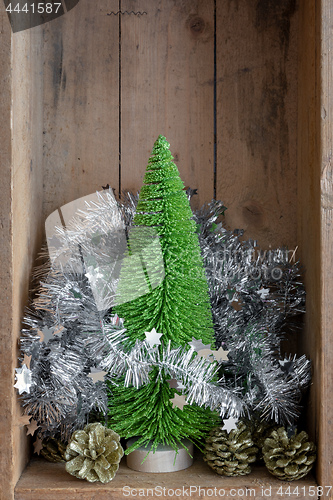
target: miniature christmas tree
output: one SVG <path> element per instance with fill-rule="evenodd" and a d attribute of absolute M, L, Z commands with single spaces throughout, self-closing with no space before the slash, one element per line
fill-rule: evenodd
<path fill-rule="evenodd" d="M 165 137 L 159 136 L 155 144 L 147 168 L 134 219 L 134 234 L 129 235 L 129 254 L 124 260 L 119 284 L 118 301 L 115 311 L 124 321 L 130 341 L 134 345 L 137 339 L 144 340 L 153 329 L 162 334 L 160 339 L 166 346 L 170 340 L 172 347 L 186 346 L 194 338 L 214 349 L 214 334 L 207 282 L 201 257 L 196 227 L 188 199 Z M 150 383 L 138 389 L 121 384 L 111 387 L 109 411 L 109 425 L 122 436 L 128 438 L 135 436 L 139 437 L 134 447 L 153 441 L 153 449 L 160 443 L 176 446 L 184 437 L 198 442 L 217 422 L 217 414 L 208 409 L 186 404 L 182 409 L 173 406 L 171 400 L 176 393 L 166 380 L 160 380 L 156 368 L 151 374 Z M 137 295 L 132 301 L 133 294 Z"/>

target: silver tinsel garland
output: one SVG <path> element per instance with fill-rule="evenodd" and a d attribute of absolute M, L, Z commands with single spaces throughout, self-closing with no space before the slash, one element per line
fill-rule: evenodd
<path fill-rule="evenodd" d="M 138 197 L 126 192 L 121 203 L 116 201 L 111 190 L 101 193 L 63 227 L 56 228 L 49 260 L 35 271 L 36 295 L 26 313 L 21 338 L 22 365 L 26 356 L 30 357 L 31 383 L 28 390 L 21 395 L 24 411 L 38 423 L 40 437 L 60 435 L 63 440 L 68 440 L 73 431 L 84 426 L 92 415 L 107 418 L 107 383 L 115 385 L 120 377 L 125 376 L 125 384 L 138 387 L 148 382 L 151 370 L 157 367 L 166 375 L 182 384 L 188 402 L 218 410 L 222 417 L 259 414 L 263 420 L 271 418 L 280 423 L 293 423 L 299 414 L 302 393 L 310 383 L 310 362 L 303 356 L 282 358 L 279 350 L 285 327 L 297 332 L 297 323 L 292 319 L 305 311 L 305 296 L 298 263 L 292 262 L 294 256 L 284 249 L 271 250 L 265 253 L 259 252 L 254 241 L 240 241 L 241 231 L 232 232 L 225 229 L 218 220 L 226 207 L 215 200 L 194 214 L 209 286 L 216 337 L 217 348 L 221 346 L 229 351 L 228 362 L 218 363 L 199 358 L 191 345 L 175 349 L 169 344 L 158 348 L 139 341 L 130 347 L 122 320 L 112 315 L 121 260 L 126 247 L 126 230 L 131 226 Z M 105 380 L 93 381 L 91 372 L 99 370 L 106 373 Z"/>

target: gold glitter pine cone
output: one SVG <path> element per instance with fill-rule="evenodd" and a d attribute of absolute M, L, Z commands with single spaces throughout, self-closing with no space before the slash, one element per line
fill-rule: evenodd
<path fill-rule="evenodd" d="M 316 448 L 314 444 L 308 440 L 308 434 L 303 431 L 289 438 L 285 429 L 281 427 L 273 432 L 265 441 L 263 448 L 263 453 L 265 464 L 269 472 L 278 478 L 282 480 L 290 481 L 297 480 L 307 475 L 311 469 L 316 459 Z"/>
<path fill-rule="evenodd" d="M 255 445 L 258 449 L 257 458 L 256 456 L 257 461 L 263 461 L 262 449 L 264 445 L 265 440 L 269 437 L 273 430 L 276 430 L 280 427 L 276 423 L 257 420 L 255 419 L 251 421 L 246 421 L 246 425 L 247 424 L 251 432 L 252 439 Z"/>
<path fill-rule="evenodd" d="M 65 462 L 64 456 L 66 449 L 66 445 L 60 440 L 53 437 L 43 439 L 42 444 L 43 447 L 40 453 L 45 459 L 51 462 Z"/>
<path fill-rule="evenodd" d="M 119 463 L 124 453 L 123 449 L 120 443 L 120 438 L 118 434 L 99 423 L 93 423 L 87 425 L 83 430 L 79 430 L 74 432 L 67 447 L 65 454 L 66 464 L 66 471 L 70 474 L 80 479 L 85 479 L 90 482 L 94 482 L 99 481 L 103 483 L 108 483 L 113 479 L 119 467 Z"/>
<path fill-rule="evenodd" d="M 237 429 L 233 429 L 229 433 L 221 427 L 216 427 L 211 430 L 209 436 L 206 440 L 204 452 L 204 460 L 217 474 L 227 476 L 235 476 L 246 475 L 251 472 L 250 464 L 255 462 L 258 450 L 253 444 L 250 431 L 244 422 L 240 421 L 237 425 Z"/>

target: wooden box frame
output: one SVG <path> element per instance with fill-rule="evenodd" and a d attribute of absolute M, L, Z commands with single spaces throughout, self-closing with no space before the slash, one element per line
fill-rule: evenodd
<path fill-rule="evenodd" d="M 199 188 L 201 202 L 218 195 L 234 212 L 226 218 L 232 228 L 244 222 L 249 236 L 259 239 L 264 245 L 297 244 L 300 250 L 299 256 L 306 269 L 307 309 L 305 330 L 299 350 L 312 357 L 313 379 L 307 414 L 307 428 L 318 446 L 316 481 L 323 486 L 333 485 L 333 335 L 333 165 L 332 160 L 333 92 L 333 8 L 331 0 L 285 0 L 278 2 L 231 0 L 180 2 L 173 0 L 100 0 L 98 23 L 92 14 L 93 4 L 82 0 L 80 4 L 62 19 L 13 35 L 2 4 L 0 57 L 1 217 L 1 316 L 0 405 L 1 429 L 1 499 L 96 498 L 123 498 L 119 486 L 98 487 L 77 482 L 69 483 L 58 466 L 34 461 L 17 483 L 29 459 L 29 443 L 18 420 L 20 413 L 16 392 L 13 387 L 21 319 L 27 300 L 32 266 L 42 240 L 44 217 L 58 206 L 97 189 L 104 182 L 116 182 L 115 188 L 140 188 L 143 168 L 132 168 L 132 164 L 145 165 L 153 139 L 160 132 L 174 136 L 174 154 L 186 183 Z M 261 123 L 274 138 L 255 128 L 244 111 L 257 117 L 265 113 L 267 103 L 257 94 L 257 87 L 242 87 L 241 79 L 255 69 L 254 83 L 260 80 L 271 104 L 282 103 Z M 266 178 L 268 156 L 276 167 L 274 181 L 280 194 L 280 218 L 272 197 L 272 209 L 267 209 Z M 175 485 L 200 480 L 207 487 L 221 480 L 199 465 L 183 479 L 174 479 Z M 260 498 L 260 486 L 273 485 L 273 499 L 280 484 L 258 468 L 250 480 L 258 485 L 256 498 Z M 123 469 L 120 476 L 136 485 L 170 480 L 148 476 L 144 479 Z M 251 169 L 250 199 L 240 199 L 245 168 Z M 248 484 L 249 480 L 236 479 L 223 482 L 227 489 Z M 143 102 L 141 121 L 133 113 L 135 103 Z M 289 164 L 281 149 L 287 138 Z M 215 105 L 205 122 L 207 101 Z M 301 483 L 307 487 L 316 483 L 309 477 Z M 283 60 L 285 81 L 281 80 L 281 66 L 275 67 Z M 155 46 L 165 54 L 164 60 L 155 54 Z M 157 117 L 162 115 L 164 130 L 160 131 Z M 177 68 L 183 68 L 187 78 L 177 75 Z M 177 113 L 179 108 L 186 111 L 183 121 Z M 127 45 L 135 40 L 137 44 L 131 52 Z M 279 92 L 285 84 L 285 92 L 280 102 Z M 303 498 L 315 498 L 304 490 Z M 144 36 L 140 21 L 146 22 Z M 160 77 L 161 85 L 151 86 Z M 81 151 L 86 166 L 81 167 Z M 222 53 L 225 65 L 218 63 Z M 282 108 L 288 118 L 280 117 Z M 116 54 L 108 52 L 117 46 Z M 150 65 L 144 57 L 148 52 Z M 214 49 L 206 52 L 207 44 Z M 167 11 L 165 23 L 161 17 Z M 184 52 L 174 48 L 184 46 Z M 271 235 L 267 227 L 275 228 Z M 111 107 L 104 110 L 106 101 Z"/>

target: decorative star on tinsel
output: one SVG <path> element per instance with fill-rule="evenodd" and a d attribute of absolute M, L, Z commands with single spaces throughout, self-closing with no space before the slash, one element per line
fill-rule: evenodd
<path fill-rule="evenodd" d="M 43 448 L 42 439 L 41 440 L 38 436 L 33 444 L 34 448 L 34 453 L 38 454 L 38 456 Z"/>
<path fill-rule="evenodd" d="M 55 333 L 59 333 L 61 330 L 54 331 L 56 330 L 52 327 L 47 327 L 49 326 L 45 325 L 42 330 L 38 330 L 38 334 L 40 338 L 40 342 L 45 342 L 46 344 L 54 337 Z"/>
<path fill-rule="evenodd" d="M 20 395 L 24 392 L 30 394 L 30 389 L 33 384 L 32 377 L 32 372 L 25 364 L 20 368 L 15 368 L 16 374 L 15 373 L 16 378 L 16 382 L 14 386 L 14 387 L 18 389 Z"/>
<path fill-rule="evenodd" d="M 108 373 L 100 369 L 95 368 L 91 368 L 91 373 L 89 373 L 88 377 L 90 377 L 93 381 L 95 383 L 99 381 L 105 382 L 104 381 L 105 374 L 106 376 L 107 374 Z"/>
<path fill-rule="evenodd" d="M 28 426 L 27 424 L 27 431 L 26 435 L 34 435 L 35 432 L 38 428 L 39 427 L 37 423 L 33 418 Z"/>
<path fill-rule="evenodd" d="M 27 368 L 30 369 L 30 364 L 32 357 L 32 355 L 28 356 L 27 354 L 24 354 L 23 364 L 26 365 Z"/>
<path fill-rule="evenodd" d="M 215 357 L 216 361 L 228 361 L 228 357 L 229 351 L 225 351 L 221 346 L 217 351 L 213 351 L 214 359 Z"/>
<path fill-rule="evenodd" d="M 266 298 L 269 294 L 269 288 L 263 288 L 261 289 L 257 292 L 259 296 L 260 296 L 262 300 Z"/>
<path fill-rule="evenodd" d="M 181 409 L 182 410 L 185 405 L 188 405 L 188 401 L 187 403 L 186 398 L 184 395 L 180 395 L 176 393 L 174 396 L 175 397 L 169 400 L 173 403 L 173 408 L 177 407 Z"/>
<path fill-rule="evenodd" d="M 179 389 L 181 390 L 186 388 L 185 387 L 181 382 L 180 382 L 176 379 L 168 379 L 167 381 L 170 387 L 170 388 Z"/>
<path fill-rule="evenodd" d="M 212 350 L 210 349 L 200 349 L 198 352 L 197 356 L 199 357 L 203 357 L 207 360 L 211 362 L 215 361 L 214 360 L 214 354 Z"/>
<path fill-rule="evenodd" d="M 205 347 L 197 350 L 197 356 L 199 357 L 203 357 L 207 360 L 211 362 L 216 361 L 220 362 L 221 361 L 227 361 L 228 359 L 228 355 L 229 351 L 224 351 L 224 350 L 221 346 L 217 351 L 209 348 L 209 346 L 204 346 L 201 341 L 197 341 L 197 347 L 199 347 L 199 343 L 200 343 Z"/>
<path fill-rule="evenodd" d="M 25 415 L 21 415 L 17 420 L 17 426 L 18 424 L 21 428 L 22 427 L 26 425 L 27 427 L 30 423 L 31 416 L 24 414 Z"/>
<path fill-rule="evenodd" d="M 237 428 L 237 426 L 238 418 L 230 417 L 227 419 L 223 419 L 224 426 L 223 424 L 222 430 L 227 430 L 225 431 L 229 432 L 232 430 Z"/>
<path fill-rule="evenodd" d="M 150 331 L 152 332 L 145 332 L 146 339 L 144 340 L 151 346 L 149 347 L 153 347 L 156 345 L 161 345 L 160 337 L 164 334 L 160 333 L 157 333 L 156 329 L 154 328 Z"/>
<path fill-rule="evenodd" d="M 210 349 L 211 346 L 208 343 L 207 345 L 203 344 L 202 339 L 198 340 L 193 337 L 192 336 L 192 341 L 188 344 L 198 353 L 200 352 L 198 351 Z"/>

